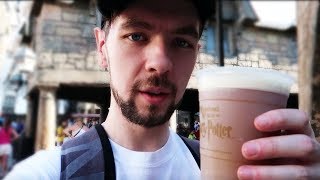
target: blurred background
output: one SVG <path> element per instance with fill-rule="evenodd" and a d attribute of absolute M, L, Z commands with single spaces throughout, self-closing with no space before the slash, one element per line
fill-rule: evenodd
<path fill-rule="evenodd" d="M 63 133 L 64 129 L 79 121 L 89 128 L 96 124 L 104 121 L 108 113 L 110 94 L 109 82 L 110 78 L 108 74 L 104 69 L 100 69 L 96 60 L 93 28 L 100 24 L 100 17 L 97 13 L 96 0 L 44 0 L 12 1 L 0 1 L 0 110 L 0 123 L 4 129 L 6 122 L 10 122 L 10 127 L 20 135 L 10 141 L 13 150 L 8 159 L 9 169 L 15 163 L 20 161 L 41 149 L 49 149 L 61 145 L 67 136 Z M 201 40 L 202 47 L 194 71 L 210 66 L 242 66 L 274 69 L 290 75 L 295 81 L 288 102 L 288 108 L 299 108 L 307 112 L 311 118 L 311 123 L 318 138 L 320 130 L 320 38 L 319 1 L 224 1 L 220 0 L 221 8 L 215 3 L 215 12 L 206 27 Z M 187 137 L 199 139 L 199 112 L 198 94 L 194 72 L 190 80 L 181 105 L 175 112 L 170 120 L 170 127 L 178 133 Z M 221 17 L 219 18 L 217 11 L 220 11 Z"/>

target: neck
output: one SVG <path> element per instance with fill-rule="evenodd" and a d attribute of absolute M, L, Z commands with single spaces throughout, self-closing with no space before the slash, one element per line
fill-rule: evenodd
<path fill-rule="evenodd" d="M 114 107 L 111 106 L 106 121 L 102 124 L 104 128 L 108 134 L 109 138 L 118 144 L 128 149 L 136 151 L 151 152 L 155 151 L 161 148 L 167 142 L 169 135 L 169 131 L 168 122 L 162 125 L 151 128 L 146 128 L 128 121 L 122 114 L 118 106 Z"/>

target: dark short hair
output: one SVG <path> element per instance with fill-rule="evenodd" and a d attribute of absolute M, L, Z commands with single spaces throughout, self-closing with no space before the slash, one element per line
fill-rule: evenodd
<path fill-rule="evenodd" d="M 111 21 L 124 10 L 132 3 L 136 1 L 137 0 L 97 0 L 97 9 L 98 7 L 97 14 L 97 26 L 101 27 L 102 28 L 104 27 L 106 22 L 110 22 Z M 199 14 L 200 26 L 200 34 L 201 34 L 206 23 L 208 19 L 212 16 L 214 10 L 213 1 L 215 0 L 188 0 L 192 2 L 197 10 L 198 16 Z"/>

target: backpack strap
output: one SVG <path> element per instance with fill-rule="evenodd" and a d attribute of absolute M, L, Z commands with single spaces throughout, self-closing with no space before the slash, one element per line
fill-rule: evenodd
<path fill-rule="evenodd" d="M 66 142 L 62 145 L 61 158 L 61 169 L 60 178 L 61 180 L 72 179 L 78 180 L 93 179 L 101 180 L 105 179 L 110 180 L 115 180 L 116 178 L 114 158 L 110 142 L 107 134 L 102 125 L 98 124 L 83 135 L 77 137 L 70 140 Z"/>
<path fill-rule="evenodd" d="M 116 180 L 116 174 L 114 158 L 111 145 L 107 134 L 101 124 L 98 124 L 83 135 L 77 137 L 64 143 L 62 146 L 61 155 L 61 169 L 60 178 L 61 180 L 72 179 L 76 180 L 89 179 L 95 179 L 100 180 L 104 179 L 111 180 Z M 199 168 L 200 168 L 200 162 L 199 141 L 190 139 L 180 136 L 180 137 L 186 145 L 194 158 Z"/>
<path fill-rule="evenodd" d="M 95 128 L 92 128 L 84 134 L 70 140 L 64 143 L 61 148 L 61 169 L 60 178 L 61 180 L 72 179 L 78 180 L 87 179 L 95 179 L 100 180 L 104 179 L 105 174 L 104 169 L 103 152 L 101 142 L 98 134 Z"/>
<path fill-rule="evenodd" d="M 114 158 L 112 148 L 109 140 L 108 135 L 101 124 L 97 124 L 95 127 L 100 138 L 102 146 L 104 156 L 105 174 L 104 178 L 107 180 L 116 180 L 116 174 Z"/>
<path fill-rule="evenodd" d="M 195 160 L 199 168 L 201 168 L 200 163 L 200 148 L 199 141 L 197 140 L 193 140 L 180 135 L 179 135 L 180 137 L 188 148 Z"/>

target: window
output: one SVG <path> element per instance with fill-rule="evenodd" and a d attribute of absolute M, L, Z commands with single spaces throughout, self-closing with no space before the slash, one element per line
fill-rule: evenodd
<path fill-rule="evenodd" d="M 216 35 L 216 29 L 215 25 L 209 24 L 206 28 L 203 33 L 202 40 L 202 50 L 201 52 L 210 54 L 215 55 L 216 55 L 217 47 L 216 40 L 217 42 Z M 235 55 L 234 54 L 234 51 L 232 47 L 233 47 L 232 40 L 232 31 L 231 26 L 224 26 L 223 29 L 223 42 L 224 54 L 226 57 Z"/>

